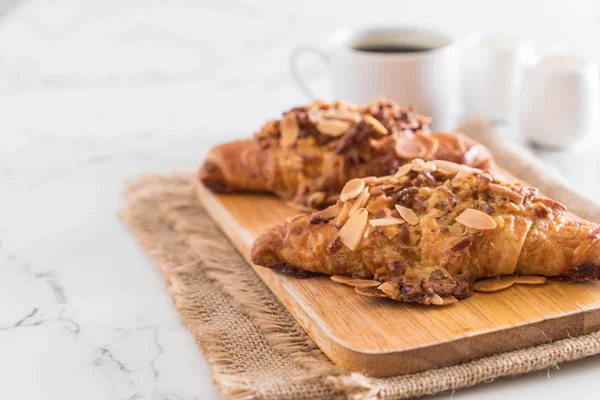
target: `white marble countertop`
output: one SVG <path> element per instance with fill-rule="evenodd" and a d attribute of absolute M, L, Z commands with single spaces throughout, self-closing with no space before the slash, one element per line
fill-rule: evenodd
<path fill-rule="evenodd" d="M 567 43 L 573 52 L 598 58 L 599 6 L 595 1 L 582 2 L 576 12 L 565 8 L 563 2 L 525 2 L 515 0 L 491 3 L 464 0 L 451 2 L 343 2 L 336 5 L 314 0 L 292 3 L 274 1 L 206 0 L 199 2 L 140 1 L 50 2 L 31 0 L 21 4 L 0 20 L 0 399 L 215 399 L 219 397 L 210 380 L 206 362 L 176 314 L 159 272 L 115 216 L 122 202 L 121 190 L 125 181 L 142 173 L 195 168 L 212 144 L 247 135 L 268 117 L 305 100 L 293 84 L 287 71 L 287 57 L 294 44 L 317 42 L 321 36 L 340 24 L 392 22 L 437 26 L 460 35 L 484 30 L 528 37 L 547 50 L 555 43 Z M 600 359 L 596 357 L 525 377 L 504 380 L 455 393 L 459 399 L 562 398 L 565 393 L 578 398 L 596 398 Z M 590 195 L 600 195 L 600 161 L 588 147 L 581 146 L 568 153 L 545 153 L 542 157 Z M 327 97 L 325 81 L 319 68 L 309 71 L 316 88 Z"/>

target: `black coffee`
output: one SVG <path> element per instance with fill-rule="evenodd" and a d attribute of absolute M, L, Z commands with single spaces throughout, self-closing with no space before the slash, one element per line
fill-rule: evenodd
<path fill-rule="evenodd" d="M 426 47 L 413 46 L 403 45 L 366 45 L 364 46 L 355 47 L 354 49 L 358 51 L 368 52 L 375 53 L 410 53 L 423 52 L 432 50 L 432 48 Z"/>

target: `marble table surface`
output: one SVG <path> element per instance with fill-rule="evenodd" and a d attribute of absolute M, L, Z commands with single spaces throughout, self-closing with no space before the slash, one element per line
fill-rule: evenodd
<path fill-rule="evenodd" d="M 159 272 L 116 217 L 123 200 L 121 190 L 125 181 L 142 173 L 193 169 L 213 144 L 250 134 L 260 123 L 292 105 L 306 101 L 286 71 L 290 48 L 299 43 L 316 43 L 330 30 L 342 24 L 393 22 L 438 26 L 460 35 L 486 30 L 528 37 L 547 50 L 557 43 L 569 43 L 572 52 L 598 58 L 598 3 L 581 1 L 581 8 L 569 14 L 560 2 L 503 1 L 496 4 L 464 0 L 451 2 L 369 2 L 349 1 L 335 4 L 312 0 L 296 3 L 274 1 L 208 0 L 197 2 L 86 1 L 23 1 L 0 20 L 0 399 L 218 399 L 205 360 L 176 314 Z M 488 399 L 562 398 L 567 391 L 573 398 L 596 398 L 600 359 L 595 357 L 524 377 L 504 379 L 437 398 Z M 600 161 L 591 145 L 581 145 L 565 153 L 537 153 L 584 192 L 600 197 Z M 311 84 L 327 98 L 327 85 L 321 68 L 306 66 Z"/>

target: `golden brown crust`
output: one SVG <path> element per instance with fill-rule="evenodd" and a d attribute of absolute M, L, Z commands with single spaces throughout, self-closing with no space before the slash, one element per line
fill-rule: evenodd
<path fill-rule="evenodd" d="M 417 158 L 392 177 L 370 178 L 347 183 L 341 199 L 335 205 L 316 213 L 295 218 L 266 232 L 257 239 L 252 249 L 252 259 L 256 264 L 276 268 L 282 263 L 302 270 L 320 273 L 350 275 L 389 283 L 387 289 L 396 300 L 429 304 L 437 301 L 437 296 L 467 297 L 472 293 L 474 282 L 480 279 L 513 274 L 558 277 L 571 280 L 596 279 L 600 278 L 600 227 L 592 223 L 571 218 L 563 204 L 539 196 L 537 190 L 520 184 L 497 181 L 489 172 L 443 161 L 425 162 Z"/>
<path fill-rule="evenodd" d="M 270 121 L 251 139 L 224 144 L 213 148 L 199 171 L 199 179 L 211 189 L 222 192 L 245 191 L 274 193 L 286 200 L 290 200 L 314 208 L 322 208 L 335 202 L 335 196 L 349 179 L 358 177 L 387 175 L 395 172 L 399 167 L 415 157 L 427 159 L 444 159 L 481 168 L 490 168 L 493 162 L 490 153 L 482 146 L 458 133 L 431 134 L 428 127 L 430 119 L 416 114 L 412 109 L 403 109 L 388 101 L 381 99 L 365 107 L 358 107 L 342 102 L 329 103 L 317 102 L 305 107 L 296 107 L 285 113 L 283 119 Z"/>

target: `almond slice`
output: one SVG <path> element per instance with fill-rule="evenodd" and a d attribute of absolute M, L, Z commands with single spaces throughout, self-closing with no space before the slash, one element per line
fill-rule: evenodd
<path fill-rule="evenodd" d="M 437 294 L 434 293 L 431 299 L 431 304 L 436 305 L 443 305 L 444 303 L 444 301 L 442 297 Z"/>
<path fill-rule="evenodd" d="M 502 277 L 481 280 L 474 283 L 473 287 L 475 291 L 484 292 L 493 292 L 505 289 L 513 285 L 517 278 L 515 275 L 500 276 Z"/>
<path fill-rule="evenodd" d="M 419 223 L 419 218 L 414 211 L 404 206 L 396 204 L 395 207 L 399 213 L 402 218 L 408 223 L 411 225 L 415 225 Z"/>
<path fill-rule="evenodd" d="M 363 116 L 363 119 L 370 125 L 374 128 L 374 130 L 381 134 L 388 134 L 388 131 L 386 127 L 381 124 L 382 123 L 372 116 L 367 114 Z"/>
<path fill-rule="evenodd" d="M 431 161 L 427 161 L 423 166 L 423 171 L 431 173 L 436 172 L 437 168 L 437 166 L 433 163 Z"/>
<path fill-rule="evenodd" d="M 405 164 L 400 167 L 399 168 L 393 176 L 395 178 L 400 178 L 407 175 L 407 174 L 411 172 L 412 168 L 412 164 L 410 163 L 406 163 L 408 164 Z"/>
<path fill-rule="evenodd" d="M 365 187 L 365 180 L 356 178 L 358 179 L 353 179 L 347 182 L 343 188 L 340 195 L 340 200 L 345 201 L 352 199 L 358 196 L 362 192 Z"/>
<path fill-rule="evenodd" d="M 335 109 L 330 109 L 324 112 L 323 115 L 326 118 L 331 119 L 335 119 L 344 121 L 352 123 L 359 122 L 360 120 L 360 114 L 352 111 L 348 109 L 344 109 L 334 108 Z"/>
<path fill-rule="evenodd" d="M 336 137 L 342 135 L 348 130 L 351 125 L 349 122 L 340 120 L 332 119 L 326 119 L 328 120 L 323 120 L 317 123 L 316 128 L 322 133 L 327 135 Z"/>
<path fill-rule="evenodd" d="M 321 110 L 317 108 L 311 108 L 308 114 L 309 121 L 316 125 L 317 124 L 322 120 L 323 114 Z"/>
<path fill-rule="evenodd" d="M 547 278 L 543 276 L 531 275 L 522 275 L 518 276 L 515 283 L 518 284 L 527 284 L 531 285 L 542 284 L 546 283 L 547 279 Z"/>
<path fill-rule="evenodd" d="M 329 108 L 329 104 L 323 100 L 321 99 L 315 99 L 311 105 L 312 108 L 325 109 Z"/>
<path fill-rule="evenodd" d="M 286 201 L 285 204 L 289 207 L 296 211 L 303 213 L 311 213 L 315 211 L 315 210 L 309 207 L 290 201 Z"/>
<path fill-rule="evenodd" d="M 349 281 L 355 279 L 349 276 L 341 275 L 333 275 L 329 278 L 335 282 L 340 283 L 346 283 Z"/>
<path fill-rule="evenodd" d="M 368 187 L 365 187 L 357 198 L 352 206 L 349 211 L 349 215 L 351 216 L 359 209 L 365 206 L 370 196 L 369 189 Z"/>
<path fill-rule="evenodd" d="M 416 135 L 414 139 L 424 146 L 425 152 L 422 156 L 422 158 L 429 159 L 433 157 L 438 150 L 439 146 L 439 141 L 436 137 L 425 135 Z"/>
<path fill-rule="evenodd" d="M 415 171 L 419 172 L 424 170 L 426 164 L 424 160 L 419 158 L 418 158 L 411 160 L 412 170 Z"/>
<path fill-rule="evenodd" d="M 424 156 L 427 150 L 418 142 L 409 140 L 410 139 L 401 138 L 396 141 L 395 150 L 398 157 L 405 159 L 412 159 Z"/>
<path fill-rule="evenodd" d="M 472 168 L 464 165 L 461 165 L 455 177 L 455 179 L 464 179 L 469 177 L 473 175 L 474 171 Z"/>
<path fill-rule="evenodd" d="M 452 304 L 458 301 L 454 296 L 439 296 L 438 294 L 434 294 L 431 299 L 431 304 L 440 306 L 442 305 L 446 306 L 447 305 Z"/>
<path fill-rule="evenodd" d="M 355 288 L 355 292 L 363 296 L 369 297 L 380 298 L 388 298 L 389 296 L 382 292 L 374 288 L 370 287 L 362 287 L 356 286 Z"/>
<path fill-rule="evenodd" d="M 286 113 L 281 121 L 280 128 L 281 131 L 280 144 L 282 147 L 287 148 L 291 147 L 296 141 L 298 137 L 299 133 L 299 127 L 297 119 L 294 113 Z"/>
<path fill-rule="evenodd" d="M 368 184 L 379 184 L 389 180 L 390 178 L 390 176 L 386 176 L 376 177 L 370 176 L 372 177 L 361 178 Z"/>
<path fill-rule="evenodd" d="M 341 242 L 351 250 L 356 250 L 362 240 L 368 217 L 368 211 L 365 209 L 360 209 L 355 212 L 341 229 L 338 234 Z"/>
<path fill-rule="evenodd" d="M 345 283 L 350 286 L 359 287 L 376 287 L 382 284 L 381 283 L 381 282 L 373 280 L 363 279 L 353 279 L 346 282 Z"/>
<path fill-rule="evenodd" d="M 492 183 L 488 183 L 486 190 L 492 194 L 497 195 L 501 197 L 505 197 L 509 200 L 518 205 L 522 204 L 524 200 L 524 195 L 515 191 L 508 187 L 498 184 Z"/>
<path fill-rule="evenodd" d="M 467 209 L 454 219 L 461 224 L 467 227 L 479 230 L 488 230 L 495 229 L 497 225 L 496 221 L 492 217 L 485 213 L 481 211 L 473 209 Z"/>
<path fill-rule="evenodd" d="M 341 229 L 345 223 L 349 215 L 350 206 L 349 203 L 344 203 L 342 209 L 334 221 L 334 225 L 337 229 Z"/>
<path fill-rule="evenodd" d="M 317 191 L 309 195 L 306 201 L 307 205 L 312 208 L 316 208 L 323 203 L 326 197 L 326 193 L 324 192 Z"/>
<path fill-rule="evenodd" d="M 399 291 L 398 289 L 391 284 L 387 282 L 385 282 L 378 286 L 378 289 L 390 297 L 394 298 L 398 295 Z"/>
<path fill-rule="evenodd" d="M 455 303 L 459 300 L 454 297 L 455 296 L 444 296 L 442 297 L 443 301 L 443 305 L 447 305 Z"/>
<path fill-rule="evenodd" d="M 401 219 L 392 217 L 387 217 L 389 218 L 385 218 L 373 219 L 368 222 L 374 227 L 379 227 L 403 224 L 405 221 Z"/>
<path fill-rule="evenodd" d="M 433 160 L 432 163 L 433 163 L 437 166 L 437 170 L 444 173 L 453 175 L 457 174 L 460 170 L 461 169 L 461 165 L 453 162 L 442 160 Z"/>

